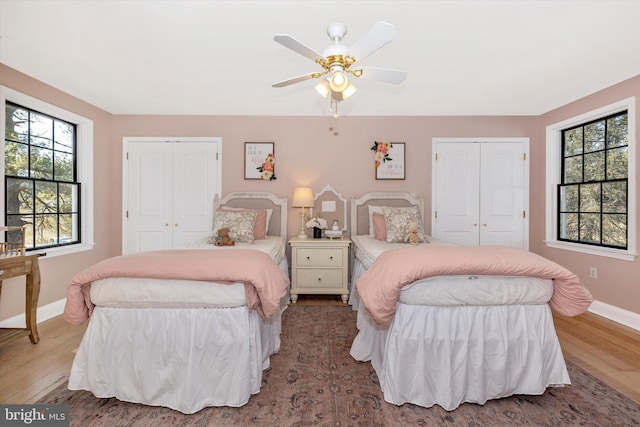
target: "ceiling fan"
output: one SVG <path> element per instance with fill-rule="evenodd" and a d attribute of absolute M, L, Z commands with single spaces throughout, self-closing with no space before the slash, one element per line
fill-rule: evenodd
<path fill-rule="evenodd" d="M 322 78 L 315 88 L 323 97 L 330 97 L 332 104 L 345 99 L 352 95 L 357 90 L 348 76 L 370 79 L 388 83 L 398 84 L 406 80 L 407 72 L 403 71 L 363 66 L 358 65 L 361 61 L 390 42 L 395 36 L 397 32 L 392 24 L 381 21 L 374 25 L 354 44 L 350 47 L 340 44 L 347 31 L 346 25 L 339 23 L 330 24 L 327 28 L 327 34 L 334 43 L 325 48 L 321 54 L 312 49 L 288 34 L 276 34 L 273 39 L 278 43 L 310 59 L 321 66 L 324 70 L 299 76 L 275 83 L 271 86 L 279 88 L 311 79 Z"/>

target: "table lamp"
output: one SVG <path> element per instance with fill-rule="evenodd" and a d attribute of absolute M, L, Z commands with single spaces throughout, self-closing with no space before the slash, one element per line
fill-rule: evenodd
<path fill-rule="evenodd" d="M 312 189 L 307 187 L 299 187 L 294 190 L 292 203 L 292 207 L 300 207 L 301 225 L 301 229 L 299 234 L 297 237 L 301 239 L 306 239 L 307 237 L 304 227 L 305 221 L 305 208 L 314 207 L 314 199 Z"/>

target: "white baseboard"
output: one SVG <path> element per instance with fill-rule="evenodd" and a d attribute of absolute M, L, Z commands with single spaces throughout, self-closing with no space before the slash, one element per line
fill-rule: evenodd
<path fill-rule="evenodd" d="M 38 307 L 36 315 L 37 323 L 40 323 L 62 314 L 63 313 L 66 300 L 65 298 L 40 307 Z M 26 327 L 26 315 L 23 313 L 16 316 L 0 321 L 0 328 L 22 328 Z"/>
<path fill-rule="evenodd" d="M 633 312 L 595 300 L 591 305 L 588 311 L 613 321 L 634 329 L 640 331 L 640 314 Z"/>

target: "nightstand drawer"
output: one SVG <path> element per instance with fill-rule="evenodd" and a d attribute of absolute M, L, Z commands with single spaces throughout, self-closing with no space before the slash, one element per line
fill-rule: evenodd
<path fill-rule="evenodd" d="M 343 276 L 343 269 L 312 269 L 300 268 L 296 270 L 297 276 L 296 283 L 296 287 L 301 288 L 341 289 L 344 287 Z"/>
<path fill-rule="evenodd" d="M 297 266 L 306 267 L 343 267 L 343 250 L 340 248 L 297 248 Z"/>

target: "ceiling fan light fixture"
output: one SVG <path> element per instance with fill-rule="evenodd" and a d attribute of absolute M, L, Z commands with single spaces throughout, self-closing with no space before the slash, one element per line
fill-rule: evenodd
<path fill-rule="evenodd" d="M 342 101 L 346 99 L 352 95 L 357 91 L 357 89 L 353 84 L 349 83 L 348 87 L 343 91 L 341 92 L 331 91 L 331 98 L 335 101 L 337 102 Z"/>
<path fill-rule="evenodd" d="M 331 90 L 328 80 L 324 77 L 314 88 L 319 94 L 325 98 L 327 98 Z"/>
<path fill-rule="evenodd" d="M 350 84 L 349 80 L 346 75 L 343 71 L 334 71 L 331 75 L 329 79 L 329 85 L 332 91 L 337 92 L 343 92 Z"/>
<path fill-rule="evenodd" d="M 346 89 L 342 92 L 343 98 L 344 99 L 346 99 L 352 95 L 357 91 L 357 88 L 352 84 L 350 82 Z"/>

